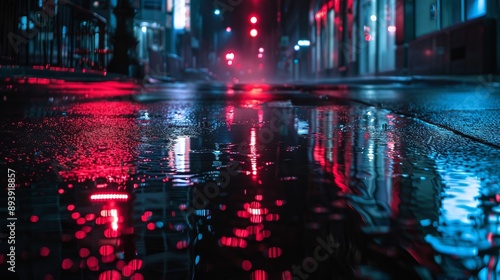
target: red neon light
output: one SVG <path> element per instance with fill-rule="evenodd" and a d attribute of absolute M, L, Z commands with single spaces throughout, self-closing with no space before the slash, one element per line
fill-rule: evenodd
<path fill-rule="evenodd" d="M 91 195 L 90 199 L 94 201 L 114 200 L 128 200 L 128 194 L 113 193 L 109 193 L 107 194 L 95 194 Z"/>

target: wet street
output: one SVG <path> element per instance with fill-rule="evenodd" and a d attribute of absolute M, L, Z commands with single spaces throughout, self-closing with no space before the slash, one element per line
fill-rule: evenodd
<path fill-rule="evenodd" d="M 500 93 L 487 87 L 361 86 L 356 88 L 247 85 L 241 87 L 172 85 L 166 88 L 152 86 L 133 96 L 128 88 L 81 91 L 66 85 L 21 99 L 18 91 L 9 91 L 0 102 L 0 113 L 2 182 L 10 183 L 2 191 L 0 213 L 0 279 L 10 279 L 13 258 L 18 279 L 132 279 L 249 279 L 253 280 L 278 279 L 496 279 L 500 246 L 500 133 L 499 129 Z"/>

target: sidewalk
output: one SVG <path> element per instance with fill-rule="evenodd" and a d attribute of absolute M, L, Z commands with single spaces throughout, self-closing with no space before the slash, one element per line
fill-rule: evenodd
<path fill-rule="evenodd" d="M 303 80 L 298 80 L 293 83 L 297 84 L 314 86 L 312 85 L 333 86 L 344 85 L 348 86 L 369 85 L 399 85 L 403 86 L 412 85 L 441 86 L 448 85 L 483 86 L 500 87 L 500 75 L 465 75 L 461 76 L 445 75 L 428 76 L 422 75 L 414 75 L 412 76 L 372 76 L 323 78 Z"/>
<path fill-rule="evenodd" d="M 496 88 L 500 88 L 500 75 L 478 75 L 456 76 L 451 75 L 429 76 L 420 75 L 406 76 L 382 76 L 339 77 L 323 78 L 314 78 L 299 80 L 270 81 L 269 83 L 277 85 L 290 84 L 309 87 L 310 86 L 332 87 L 343 86 L 353 87 L 376 86 L 416 86 L 420 85 L 425 86 L 447 86 L 451 85 L 458 86 L 479 86 Z M 115 81 L 119 82 L 124 81 L 140 84 L 140 81 L 130 77 L 118 74 L 89 70 L 78 70 L 71 68 L 52 67 L 48 69 L 42 66 L 36 67 L 10 66 L 0 65 L 0 83 L 24 83 L 24 80 L 31 78 L 48 79 L 47 83 L 57 83 L 61 81 L 74 82 L 94 82 Z"/>
<path fill-rule="evenodd" d="M 53 80 L 54 84 L 59 81 L 78 82 L 124 81 L 133 81 L 134 79 L 123 75 L 92 70 L 56 67 L 45 68 L 41 66 L 28 67 L 18 66 L 12 66 L 0 65 L 0 83 L 11 82 L 21 82 L 28 78 L 36 78 Z"/>

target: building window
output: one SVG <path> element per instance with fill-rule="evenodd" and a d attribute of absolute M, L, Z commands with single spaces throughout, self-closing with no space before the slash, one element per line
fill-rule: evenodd
<path fill-rule="evenodd" d="M 486 14 L 486 0 L 465 0 L 465 5 L 467 13 L 466 17 L 467 19 L 468 20 L 476 18 L 482 16 Z"/>
<path fill-rule="evenodd" d="M 186 26 L 186 11 L 185 0 L 176 0 L 174 6 L 174 29 L 179 30 L 184 30 Z"/>

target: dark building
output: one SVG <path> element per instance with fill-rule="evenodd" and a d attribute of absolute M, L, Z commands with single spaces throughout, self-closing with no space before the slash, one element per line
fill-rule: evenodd
<path fill-rule="evenodd" d="M 307 46 L 303 46 L 302 50 L 296 51 L 295 46 L 299 40 L 309 40 L 309 25 L 308 14 L 307 12 L 310 6 L 310 1 L 281 0 L 278 18 L 281 35 L 279 38 L 279 53 L 277 71 L 278 69 L 278 77 L 283 78 L 289 76 L 297 78 L 299 73 L 299 66 L 301 72 L 308 72 L 308 64 L 310 61 L 310 54 Z M 299 59 L 305 63 L 298 64 Z"/>
<path fill-rule="evenodd" d="M 317 77 L 396 74 L 401 75 L 442 75 L 499 73 L 500 59 L 498 55 L 499 43 L 498 0 L 458 0 L 454 1 L 436 0 L 425 0 L 421 1 L 407 0 L 312 0 L 310 1 L 281 1 L 281 10 L 288 12 L 283 15 L 281 23 L 282 38 L 295 38 L 289 41 L 281 41 L 288 44 L 286 48 L 290 49 L 297 45 L 297 29 L 289 26 L 304 26 L 304 17 L 307 17 L 308 39 L 311 45 L 306 49 L 296 47 L 296 54 L 287 57 L 299 65 L 292 69 L 300 69 L 300 77 L 310 76 Z M 289 71 L 289 77 L 296 78 L 297 72 Z M 309 4 L 307 11 L 296 6 Z"/>
<path fill-rule="evenodd" d="M 185 67 L 199 67 L 199 39 L 201 29 L 199 18 L 201 0 L 75 0 L 71 1 L 53 0 L 39 0 L 11 1 L 1 2 L 0 27 L 3 35 L 0 41 L 0 63 L 6 65 L 22 65 L 46 68 L 57 67 L 92 70 L 105 70 L 112 56 L 113 50 L 113 37 L 117 28 L 117 19 L 114 9 L 121 3 L 128 2 L 134 13 L 131 33 L 137 42 L 134 52 L 139 63 L 144 65 L 147 73 L 163 74 L 175 71 Z M 155 61 L 152 66 L 149 61 Z"/>

